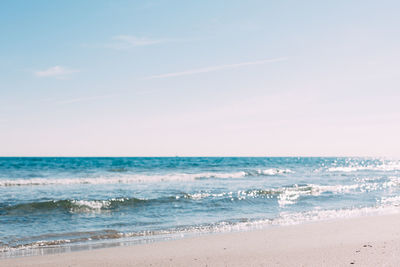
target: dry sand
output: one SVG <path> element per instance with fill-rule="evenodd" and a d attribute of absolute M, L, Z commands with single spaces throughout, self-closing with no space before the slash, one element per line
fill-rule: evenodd
<path fill-rule="evenodd" d="M 92 250 L 49 255 L 6 259 L 0 260 L 0 266 L 148 266 L 400 266 L 400 214 L 393 215 L 371 216 L 358 218 L 319 222 L 291 226 L 273 227 L 263 230 L 258 230 L 247 232 L 205 235 L 197 237 L 139 245 Z"/>

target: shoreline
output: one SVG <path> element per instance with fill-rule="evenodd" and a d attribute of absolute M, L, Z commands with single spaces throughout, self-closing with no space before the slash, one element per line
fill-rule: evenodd
<path fill-rule="evenodd" d="M 0 259 L 0 266 L 147 266 L 254 266 L 346 266 L 351 265 L 374 266 L 396 266 L 400 260 L 400 214 L 392 214 L 390 215 L 377 215 L 315 222 L 293 225 L 268 228 L 243 232 L 219 233 L 162 241 L 151 243 L 62 253 L 39 256 L 30 256 L 4 259 Z"/>

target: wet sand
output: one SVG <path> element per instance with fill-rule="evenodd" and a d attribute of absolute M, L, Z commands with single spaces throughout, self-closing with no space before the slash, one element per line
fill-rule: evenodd
<path fill-rule="evenodd" d="M 246 232 L 215 234 L 147 244 L 65 253 L 41 256 L 24 257 L 0 260 L 0 266 L 148 266 L 398 266 L 400 261 L 400 214 L 393 215 L 369 216 L 364 217 L 311 223 L 291 226 L 271 227 L 266 229 Z"/>

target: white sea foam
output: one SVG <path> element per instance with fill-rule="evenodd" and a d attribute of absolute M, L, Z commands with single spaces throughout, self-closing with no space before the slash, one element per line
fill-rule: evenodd
<path fill-rule="evenodd" d="M 213 192 L 200 192 L 192 194 L 187 194 L 183 197 L 195 200 L 200 200 L 206 198 L 228 198 L 233 201 L 236 200 L 242 200 L 254 198 L 276 198 L 280 207 L 294 204 L 303 196 L 318 196 L 324 193 L 340 194 L 359 193 L 386 188 L 399 185 L 397 183 L 390 181 L 383 183 L 368 183 L 344 185 L 319 185 L 315 184 L 297 185 L 287 187 L 246 190 L 241 190 L 233 192 L 211 193 Z M 180 195 L 175 198 L 179 199 Z"/>
<path fill-rule="evenodd" d="M 330 172 L 346 172 L 367 171 L 393 171 L 400 170 L 400 163 L 394 162 L 378 165 L 368 165 L 364 166 L 360 165 L 340 166 L 336 167 L 331 167 L 327 169 Z"/>
<path fill-rule="evenodd" d="M 323 210 L 319 208 L 305 212 L 281 212 L 277 218 L 270 219 L 252 220 L 244 222 L 232 223 L 221 223 L 215 226 L 212 232 L 219 232 L 242 231 L 257 229 L 262 229 L 271 225 L 278 225 L 280 226 L 300 224 L 310 222 L 334 220 L 336 219 L 353 218 L 365 216 L 379 215 L 392 214 L 396 214 L 400 213 L 400 209 L 392 205 L 377 205 L 379 206 L 371 207 L 341 209 Z"/>
<path fill-rule="evenodd" d="M 399 209 L 393 205 L 380 205 L 373 207 L 367 207 L 350 209 L 328 210 L 322 210 L 318 208 L 314 210 L 306 212 L 291 213 L 285 212 L 280 213 L 279 217 L 273 220 L 272 223 L 274 225 L 289 225 L 298 224 L 306 222 L 319 221 L 336 219 L 349 218 L 359 217 L 363 216 L 374 215 L 395 214 L 400 213 Z"/>
<path fill-rule="evenodd" d="M 213 192 L 200 192 L 191 194 L 187 194 L 183 197 L 195 200 L 200 200 L 206 198 L 228 198 L 232 200 L 241 200 L 255 198 L 276 198 L 280 207 L 294 204 L 303 196 L 318 196 L 324 193 L 339 194 L 352 194 L 368 192 L 378 190 L 386 189 L 399 186 L 400 184 L 400 179 L 392 176 L 390 180 L 382 183 L 374 182 L 367 182 L 345 185 L 320 185 L 316 184 L 298 185 L 276 188 L 272 188 L 249 190 L 241 190 L 233 192 L 211 193 Z M 180 195 L 175 197 L 179 199 Z"/>
<path fill-rule="evenodd" d="M 382 183 L 363 183 L 347 185 L 322 185 L 310 184 L 303 186 L 298 186 L 288 187 L 280 189 L 275 189 L 278 194 L 278 204 L 282 207 L 288 205 L 295 204 L 301 196 L 318 196 L 323 193 L 342 194 L 357 193 L 361 193 L 384 189 L 400 186 L 400 179 L 393 177 L 389 181 Z"/>
<path fill-rule="evenodd" d="M 262 170 L 257 170 L 258 175 L 259 174 L 266 175 L 275 175 L 282 174 L 293 173 L 293 171 L 289 169 L 279 169 L 272 168 L 268 169 Z"/>
<path fill-rule="evenodd" d="M 60 185 L 83 184 L 100 184 L 141 183 L 154 182 L 177 181 L 193 181 L 199 179 L 236 179 L 243 178 L 247 176 L 268 175 L 278 175 L 286 173 L 292 173 L 292 171 L 288 169 L 265 169 L 267 170 L 247 171 L 241 171 L 224 173 L 220 172 L 189 173 L 176 173 L 166 174 L 144 175 L 139 175 L 133 174 L 131 175 L 125 174 L 117 176 L 105 177 L 81 178 L 42 178 L 20 179 L 0 179 L 0 187 L 9 186 L 22 186 L 45 185 Z"/>
<path fill-rule="evenodd" d="M 400 196 L 393 196 L 391 197 L 382 197 L 380 201 L 381 204 L 385 206 L 400 206 Z"/>
<path fill-rule="evenodd" d="M 72 203 L 77 207 L 85 209 L 86 208 L 89 210 L 98 211 L 104 208 L 108 208 L 111 204 L 111 201 L 106 200 L 102 201 L 97 201 L 79 200 L 73 200 Z"/>
<path fill-rule="evenodd" d="M 242 222 L 221 222 L 213 225 L 193 227 L 172 232 L 182 232 L 186 233 L 195 232 L 199 233 L 206 232 L 220 232 L 243 231 L 257 229 L 262 229 L 271 225 L 278 225 L 282 226 L 287 225 L 293 225 L 310 222 L 331 220 L 349 218 L 353 218 L 365 216 L 379 215 L 392 214 L 396 214 L 400 213 L 400 209 L 392 204 L 384 204 L 371 207 L 323 210 L 318 207 L 313 210 L 304 212 L 281 212 L 276 218 L 255 220 L 246 220 Z"/>
<path fill-rule="evenodd" d="M 123 233 L 111 230 L 107 233 L 101 234 L 94 233 L 93 236 L 96 240 L 119 240 L 124 237 L 124 240 L 129 242 L 129 238 L 137 239 L 156 240 L 171 237 L 180 237 L 189 236 L 195 234 L 245 231 L 257 229 L 263 229 L 272 225 L 282 226 L 289 225 L 295 225 L 309 222 L 324 221 L 339 219 L 378 215 L 392 214 L 396 214 L 400 213 L 398 206 L 400 203 L 400 196 L 383 198 L 373 207 L 323 210 L 318 207 L 312 210 L 304 212 L 282 212 L 275 218 L 255 220 L 250 220 L 246 219 L 240 222 L 235 222 L 223 221 L 215 224 L 192 226 L 188 227 L 154 231 L 134 232 Z M 57 240 L 40 240 L 32 243 L 10 247 L 6 245 L 0 246 L 0 252 L 17 253 L 22 250 L 44 247 L 58 247 L 61 245 L 93 240 L 91 236 L 80 237 L 71 240 L 69 239 Z M 91 205 L 94 203 L 78 202 L 83 205 Z M 31 249 L 27 251 L 33 253 Z"/>
<path fill-rule="evenodd" d="M 281 189 L 278 196 L 278 204 L 282 207 L 288 205 L 295 204 L 300 197 L 308 195 L 311 196 L 318 196 L 324 193 L 329 192 L 334 194 L 345 193 L 349 193 L 356 190 L 360 188 L 360 184 L 346 185 L 334 185 L 328 186 L 312 184 L 308 184 L 308 185 L 288 187 Z"/>
<path fill-rule="evenodd" d="M 0 180 L 0 186 L 16 186 L 49 185 L 59 185 L 82 184 L 115 184 L 124 183 L 128 184 L 131 183 L 152 182 L 175 181 L 191 181 L 202 178 L 214 178 L 218 179 L 241 178 L 246 176 L 246 172 L 240 171 L 241 172 L 223 173 L 197 173 L 193 174 L 183 173 L 178 173 L 162 175 L 130 175 L 132 176 L 125 175 L 109 177 L 80 178 L 55 178 L 51 179 L 45 178 L 19 179 L 14 179 Z"/>

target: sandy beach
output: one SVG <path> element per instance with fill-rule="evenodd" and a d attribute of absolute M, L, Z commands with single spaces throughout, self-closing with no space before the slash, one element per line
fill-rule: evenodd
<path fill-rule="evenodd" d="M 0 267 L 31 266 L 39 267 L 166 266 L 400 266 L 400 81 L 399 77 L 400 41 L 397 33 L 400 27 L 400 1 L 213 1 L 112 1 L 108 0 L 80 1 L 18 0 L 1 2 L 0 83 Z"/>
<path fill-rule="evenodd" d="M 391 215 L 371 216 L 311 223 L 299 225 L 275 227 L 256 231 L 208 235 L 183 239 L 146 244 L 49 255 L 6 259 L 0 261 L 0 266 L 145 266 L 347 266 L 351 265 L 366 266 L 397 266 L 400 261 L 400 214 Z"/>

